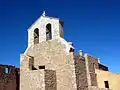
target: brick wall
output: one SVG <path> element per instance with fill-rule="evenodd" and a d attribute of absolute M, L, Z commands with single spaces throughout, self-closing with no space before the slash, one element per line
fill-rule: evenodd
<path fill-rule="evenodd" d="M 76 80 L 77 86 L 77 90 L 88 90 L 86 89 L 88 85 L 87 82 L 86 68 L 85 62 L 85 58 L 84 57 L 76 56 L 75 57 L 75 66 Z"/>
<path fill-rule="evenodd" d="M 87 63 L 86 67 L 88 68 L 87 75 L 89 78 L 89 85 L 92 86 L 97 86 L 97 80 L 96 76 L 95 69 L 98 69 L 99 68 L 97 59 L 89 55 L 84 56 L 86 57 L 86 61 Z"/>
<path fill-rule="evenodd" d="M 57 90 L 57 86 L 56 75 L 56 71 L 54 70 L 45 70 L 45 90 Z"/>
<path fill-rule="evenodd" d="M 88 90 L 110 90 L 112 89 L 103 88 L 99 88 L 94 86 L 90 86 L 89 85 Z"/>
<path fill-rule="evenodd" d="M 4 65 L 0 65 L 0 90 L 19 90 L 19 69 L 15 68 L 14 66 Z M 5 72 L 5 68 L 8 68 L 8 72 Z"/>

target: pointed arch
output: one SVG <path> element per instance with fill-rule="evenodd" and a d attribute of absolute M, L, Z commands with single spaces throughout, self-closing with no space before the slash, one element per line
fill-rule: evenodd
<path fill-rule="evenodd" d="M 34 44 L 40 43 L 39 42 L 39 29 L 37 28 L 35 28 L 34 33 Z"/>
<path fill-rule="evenodd" d="M 51 24 L 49 22 L 46 26 L 46 40 L 51 40 L 52 38 L 52 33 L 51 30 L 52 32 L 51 28 Z"/>

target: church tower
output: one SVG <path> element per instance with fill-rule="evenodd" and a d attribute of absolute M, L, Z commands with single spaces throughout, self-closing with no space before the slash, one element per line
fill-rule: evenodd
<path fill-rule="evenodd" d="M 45 12 L 43 12 L 42 16 L 39 18 L 38 19 L 28 30 L 28 47 L 30 47 L 32 45 L 43 42 L 44 41 L 46 41 L 58 38 L 59 37 L 63 38 L 64 37 L 63 32 L 63 21 L 62 21 L 58 18 L 49 17 L 45 15 Z"/>
<path fill-rule="evenodd" d="M 25 52 L 26 53 L 21 54 L 20 59 L 20 90 L 77 90 L 75 74 L 74 57 L 74 49 L 72 45 L 72 43 L 68 43 L 64 38 L 63 29 L 63 21 L 57 18 L 51 17 L 46 16 L 44 11 L 41 17 L 37 19 L 33 25 L 28 29 L 28 46 Z"/>

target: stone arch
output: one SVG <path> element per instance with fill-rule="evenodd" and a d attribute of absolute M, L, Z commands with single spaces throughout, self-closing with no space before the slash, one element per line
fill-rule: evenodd
<path fill-rule="evenodd" d="M 34 44 L 40 43 L 39 42 L 39 30 L 40 29 L 36 28 L 34 30 Z"/>
<path fill-rule="evenodd" d="M 49 22 L 46 26 L 46 40 L 51 40 L 52 39 L 52 35 L 51 24 Z"/>

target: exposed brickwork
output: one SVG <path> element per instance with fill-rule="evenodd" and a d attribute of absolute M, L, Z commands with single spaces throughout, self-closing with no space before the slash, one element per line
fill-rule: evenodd
<path fill-rule="evenodd" d="M 88 90 L 110 90 L 112 89 L 103 88 L 99 88 L 94 86 L 90 86 L 89 85 Z"/>
<path fill-rule="evenodd" d="M 77 86 L 77 90 L 85 90 L 87 87 L 88 86 L 87 81 L 86 69 L 85 62 L 85 58 L 80 56 L 75 56 L 75 66 L 76 80 Z"/>
<path fill-rule="evenodd" d="M 56 75 L 56 71 L 52 70 L 45 70 L 45 90 L 57 90 L 57 86 Z"/>
<path fill-rule="evenodd" d="M 88 61 L 89 75 L 90 73 L 91 86 L 97 86 L 97 80 L 96 76 L 95 69 L 98 69 L 99 68 L 97 59 L 89 55 L 87 55 Z"/>
<path fill-rule="evenodd" d="M 14 67 L 15 66 L 4 65 L 0 65 L 0 90 L 19 90 L 19 69 Z M 8 68 L 8 72 L 6 74 L 5 69 L 6 68 Z"/>

